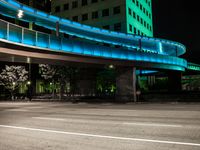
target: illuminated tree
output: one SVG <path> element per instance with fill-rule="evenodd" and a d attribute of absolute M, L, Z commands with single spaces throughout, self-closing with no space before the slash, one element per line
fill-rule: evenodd
<path fill-rule="evenodd" d="M 24 66 L 7 66 L 6 64 L 5 69 L 3 69 L 0 75 L 0 85 L 3 85 L 5 88 L 6 89 L 11 93 L 11 97 L 13 101 L 14 99 L 14 94 L 16 90 L 17 89 L 18 89 L 20 85 L 26 81 L 27 81 L 28 77 L 28 72 L 26 71 Z"/>
<path fill-rule="evenodd" d="M 77 69 L 72 67 L 64 66 L 60 66 L 44 64 L 40 64 L 39 66 L 40 68 L 40 72 L 42 77 L 46 80 L 51 80 L 53 84 L 53 98 L 55 94 L 54 95 L 55 88 L 54 90 L 54 85 L 56 81 L 59 82 L 60 87 L 59 90 L 59 98 L 62 99 L 64 91 L 64 87 L 65 87 L 67 81 L 71 82 L 70 83 L 70 90 L 73 94 L 74 92 L 76 83 L 75 80 L 75 74 L 77 73 Z"/>

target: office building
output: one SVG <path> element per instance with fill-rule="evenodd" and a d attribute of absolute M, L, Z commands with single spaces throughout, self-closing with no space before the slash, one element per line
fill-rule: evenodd
<path fill-rule="evenodd" d="M 153 37 L 152 9 L 151 0 L 95 0 L 51 0 L 51 10 L 52 14 L 74 21 L 93 26 L 110 30 L 115 31 L 146 36 Z"/>

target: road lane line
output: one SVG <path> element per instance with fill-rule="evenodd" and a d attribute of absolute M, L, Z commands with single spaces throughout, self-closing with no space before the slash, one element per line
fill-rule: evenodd
<path fill-rule="evenodd" d="M 133 122 L 125 122 L 122 124 L 126 125 L 130 125 L 143 126 L 150 126 L 163 127 L 176 127 L 180 128 L 184 126 L 180 125 L 167 124 L 153 123 L 147 123 Z"/>
<path fill-rule="evenodd" d="M 34 119 L 46 120 L 59 121 L 66 121 L 66 119 L 60 118 L 56 118 L 42 117 L 31 117 Z"/>
<path fill-rule="evenodd" d="M 70 135 L 79 136 L 91 137 L 100 138 L 112 139 L 121 140 L 132 141 L 145 142 L 156 143 L 169 144 L 182 145 L 191 146 L 195 146 L 200 147 L 200 144 L 199 143 L 195 143 L 179 142 L 171 141 L 157 140 L 145 139 L 135 138 L 121 137 L 113 136 L 101 135 L 93 134 L 83 133 L 69 132 L 54 130 L 44 129 L 34 128 L 24 127 L 16 126 L 4 125 L 0 125 L 1 128 L 8 128 L 24 130 L 34 131 L 43 132 L 53 133 L 60 134 Z"/>

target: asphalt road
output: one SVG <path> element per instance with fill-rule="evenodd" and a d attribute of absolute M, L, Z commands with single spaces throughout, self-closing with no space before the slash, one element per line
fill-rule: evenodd
<path fill-rule="evenodd" d="M 0 102 L 0 150 L 200 150 L 200 104 L 127 104 L 123 105 L 119 104 L 87 104 L 83 103 L 75 104 L 70 103 L 30 102 L 21 103 L 23 102 Z"/>

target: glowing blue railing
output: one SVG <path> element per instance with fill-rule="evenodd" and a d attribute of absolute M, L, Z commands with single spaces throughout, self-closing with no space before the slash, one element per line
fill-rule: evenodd
<path fill-rule="evenodd" d="M 20 19 L 29 22 L 33 22 L 36 24 L 52 30 L 56 30 L 56 22 L 59 22 L 60 28 L 60 32 L 62 32 L 66 33 L 70 35 L 74 35 L 78 37 L 86 39 L 103 43 L 106 43 L 114 45 L 119 45 L 123 47 L 128 48 L 133 50 L 142 48 L 145 51 L 159 54 L 166 55 L 178 56 L 184 54 L 186 50 L 184 45 L 180 44 L 181 43 L 174 42 L 167 40 L 155 38 L 144 37 L 110 31 L 89 26 L 74 22 L 45 13 L 19 3 L 14 0 L 1 0 L 0 3 L 1 7 L 0 12 L 4 15 L 16 18 L 18 11 L 20 10 L 24 11 L 24 16 Z M 8 9 L 8 11 L 4 10 Z"/>
<path fill-rule="evenodd" d="M 128 49 L 107 47 L 99 45 L 89 43 L 82 41 L 77 41 L 73 39 L 60 38 L 55 36 L 27 29 L 7 22 L 2 20 L 0 20 L 0 41 L 2 38 L 2 40 L 10 42 L 22 44 L 24 46 L 29 46 L 36 48 L 56 51 L 60 52 L 64 52 L 81 55 L 89 56 L 106 58 L 113 59 L 117 59 L 134 61 L 141 62 L 148 62 L 149 64 L 153 63 L 160 64 L 160 67 L 157 66 L 157 68 L 167 68 L 163 65 L 168 65 L 167 69 L 182 70 L 186 69 L 187 63 L 184 59 L 183 59 L 176 57 L 151 53 L 137 51 L 133 51 Z"/>

